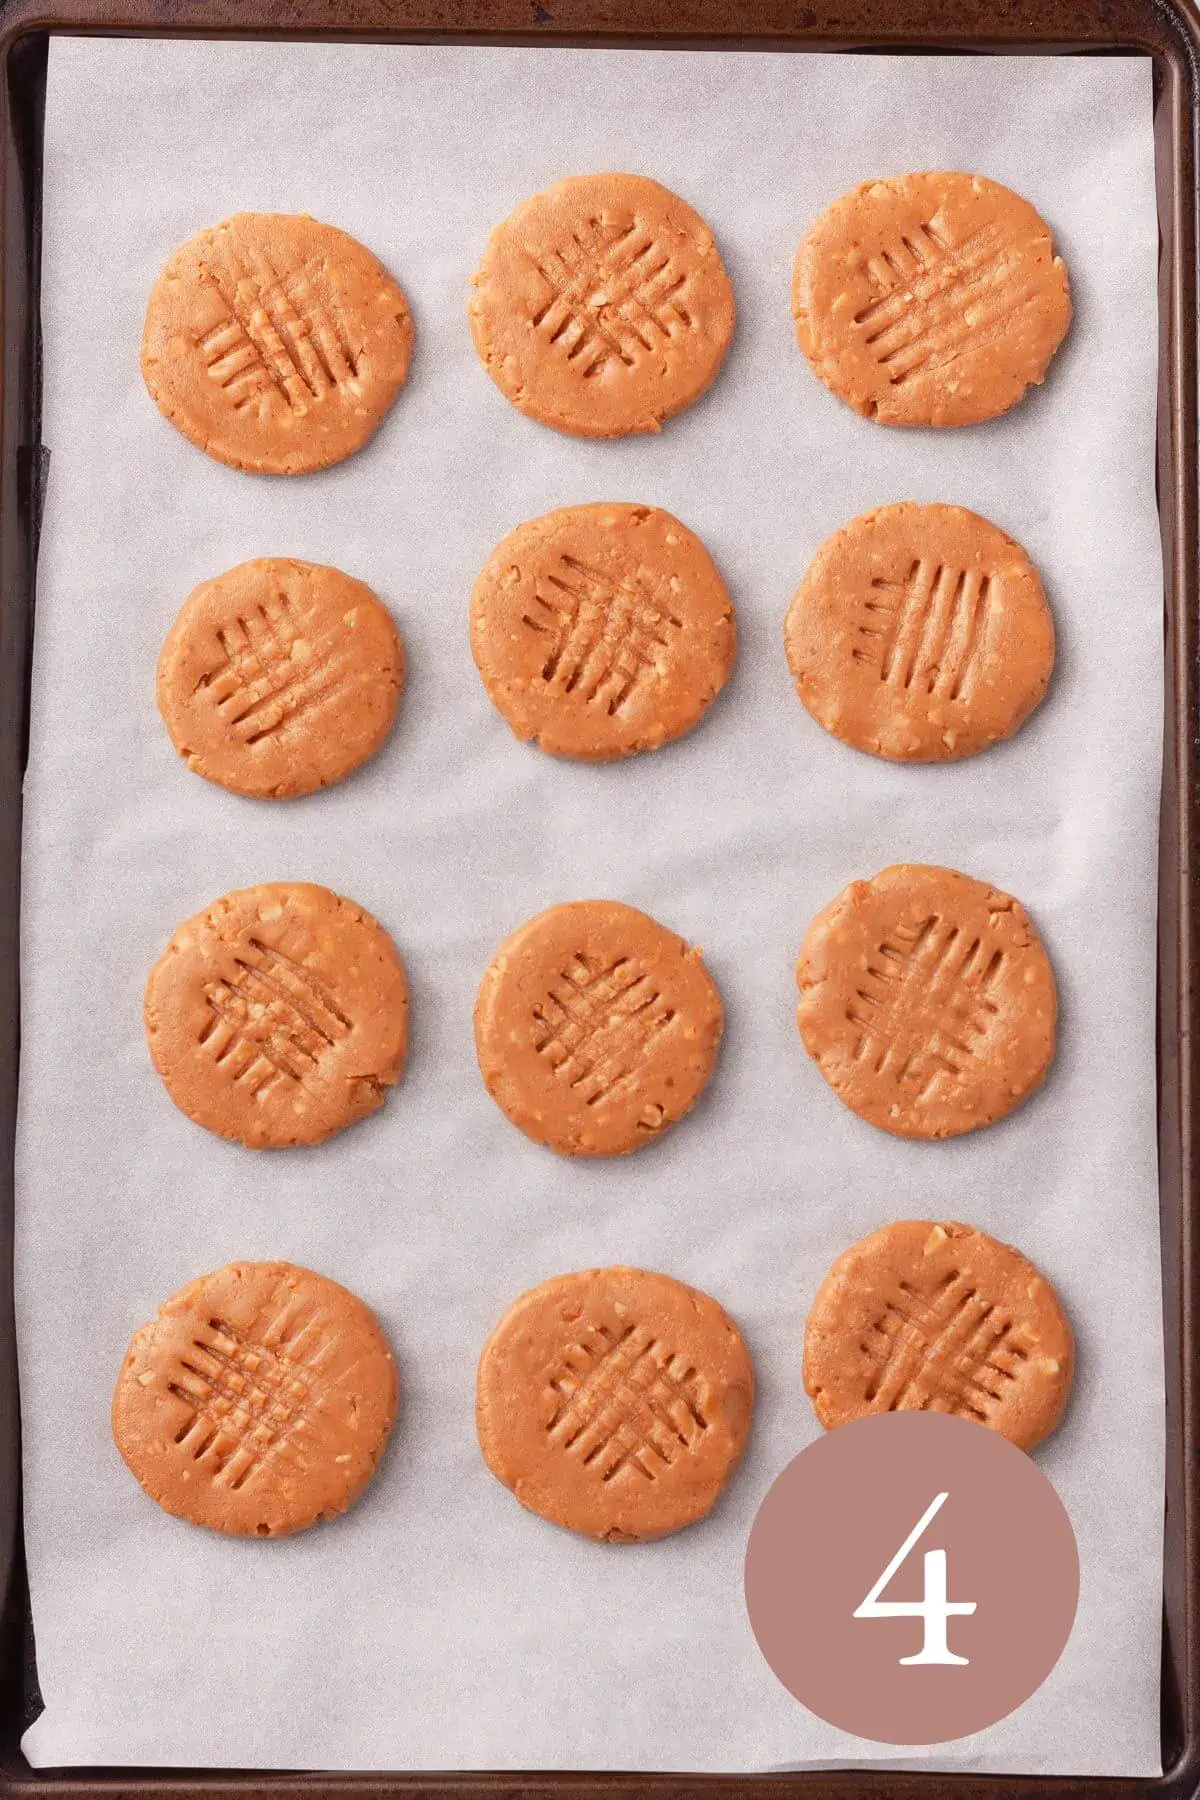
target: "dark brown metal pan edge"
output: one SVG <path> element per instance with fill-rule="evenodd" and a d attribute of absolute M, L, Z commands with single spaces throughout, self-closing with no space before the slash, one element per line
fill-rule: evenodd
<path fill-rule="evenodd" d="M 1192 1138 L 1196 1044 L 1193 985 L 1200 949 L 1190 899 L 1200 813 L 1197 658 L 1200 539 L 1197 486 L 1197 127 L 1200 114 L 1200 14 L 1193 0 L 820 0 L 547 0 L 166 0 L 0 0 L 0 728 L 0 1586 L 0 1791 L 45 1800 L 237 1800 L 386 1800 L 599 1800 L 644 1794 L 656 1800 L 780 1800 L 799 1794 L 831 1800 L 1005 1800 L 1009 1795 L 1054 1800 L 1184 1800 L 1200 1793 L 1200 1356 L 1200 1269 Z M 1159 912 L 1159 1076 L 1168 1457 L 1163 1672 L 1163 1778 L 1148 1782 L 901 1773 L 892 1770 L 820 1771 L 744 1778 L 597 1774 L 298 1775 L 199 1771 L 106 1770 L 30 1771 L 18 1750 L 25 1717 L 28 1602 L 20 1550 L 18 1396 L 12 1292 L 12 1155 L 17 1091 L 20 798 L 26 736 L 34 571 L 40 502 L 38 283 L 40 220 L 40 136 L 46 31 L 203 36 L 291 36 L 375 40 L 681 44 L 840 50 L 1142 51 L 1154 57 L 1161 247 L 1161 344 L 1158 475 L 1166 580 L 1166 706 Z"/>

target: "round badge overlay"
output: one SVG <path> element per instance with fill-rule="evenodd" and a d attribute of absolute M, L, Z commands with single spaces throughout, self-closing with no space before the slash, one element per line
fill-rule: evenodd
<path fill-rule="evenodd" d="M 751 1529 L 745 1565 L 746 1604 L 755 1638 L 775 1675 L 807 1709 L 844 1731 L 889 1744 L 934 1744 L 975 1733 L 1002 1719 L 1031 1696 L 1054 1668 L 1073 1627 L 1079 1592 L 1078 1552 L 1069 1518 L 1051 1483 L 1028 1455 L 986 1426 L 941 1413 L 897 1412 L 863 1418 L 827 1433 L 793 1459 L 770 1488 Z"/>

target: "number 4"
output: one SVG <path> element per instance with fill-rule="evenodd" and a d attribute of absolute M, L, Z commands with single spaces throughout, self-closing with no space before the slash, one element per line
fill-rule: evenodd
<path fill-rule="evenodd" d="M 944 1549 L 924 1552 L 924 1592 L 921 1601 L 884 1601 L 879 1598 L 949 1496 L 946 1491 L 936 1496 L 854 1613 L 856 1619 L 916 1617 L 924 1621 L 924 1640 L 920 1653 L 898 1659 L 901 1665 L 968 1665 L 970 1659 L 951 1653 L 947 1640 L 947 1622 L 950 1617 L 972 1615 L 976 1610 L 976 1602 L 950 1602 L 947 1597 L 947 1555 Z"/>

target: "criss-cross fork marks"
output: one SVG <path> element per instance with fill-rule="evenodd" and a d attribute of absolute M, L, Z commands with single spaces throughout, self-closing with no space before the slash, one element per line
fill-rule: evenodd
<path fill-rule="evenodd" d="M 919 372 L 930 373 L 953 362 L 970 349 L 1004 335 L 1015 317 L 1038 298 L 1038 286 L 1030 281 L 1022 257 L 1000 223 L 989 223 L 953 246 L 935 221 L 928 221 L 867 261 L 867 273 L 876 297 L 854 317 L 875 362 L 887 371 L 892 385 L 901 385 Z"/>
<path fill-rule="evenodd" d="M 545 637 L 542 680 L 558 692 L 576 695 L 612 716 L 620 713 L 648 674 L 662 673 L 672 649 L 670 634 L 683 630 L 683 623 L 662 595 L 679 578 L 667 576 L 645 589 L 637 578 L 615 579 L 564 553 L 556 570 L 544 574 L 538 582 L 530 611 L 522 617 L 526 628 Z"/>
<path fill-rule="evenodd" d="M 255 938 L 248 939 L 244 953 L 235 957 L 236 977 L 208 985 L 204 991 L 210 1013 L 198 1043 L 235 1083 L 243 1085 L 254 1100 L 261 1102 L 282 1083 L 293 1083 L 300 1096 L 328 1052 L 352 1030 L 352 1024 L 320 981 L 301 962 Z"/>
<path fill-rule="evenodd" d="M 591 378 L 612 360 L 631 368 L 646 354 L 693 328 L 694 322 L 685 302 L 689 273 L 677 271 L 672 258 L 637 221 L 616 229 L 592 217 L 566 241 L 539 259 L 535 265 L 550 293 L 532 317 L 532 325 L 561 350 L 584 378 Z"/>
<path fill-rule="evenodd" d="M 667 1348 L 647 1327 L 633 1323 L 618 1329 L 606 1324 L 584 1323 L 546 1384 L 555 1409 L 546 1430 L 550 1441 L 581 1460 L 605 1484 L 628 1470 L 631 1477 L 654 1481 L 682 1455 L 695 1450 L 709 1426 L 704 1409 L 704 1386 L 695 1368 Z"/>
<path fill-rule="evenodd" d="M 970 1062 L 1000 1009 L 991 995 L 1005 963 L 1003 950 L 990 951 L 983 937 L 970 936 L 949 920 L 931 914 L 914 927 L 897 927 L 869 958 L 845 1016 L 856 1034 L 852 1052 L 857 1061 L 868 1062 L 876 1075 L 888 1074 L 897 1087 L 905 1087 L 917 1102 L 925 1100 L 939 1083 L 957 1084 L 970 1074 Z"/>
<path fill-rule="evenodd" d="M 244 744 L 251 747 L 342 696 L 350 684 L 339 650 L 336 629 L 308 638 L 286 594 L 281 590 L 228 621 L 217 633 L 225 660 L 202 676 L 193 691 L 214 705 L 224 725 Z"/>
<path fill-rule="evenodd" d="M 571 1088 L 590 1107 L 601 1104 L 635 1078 L 661 1034 L 669 1028 L 676 1014 L 659 990 L 652 975 L 640 969 L 632 959 L 623 956 L 609 965 L 579 952 L 563 970 L 533 1014 L 535 1025 L 534 1048 L 549 1061 L 557 1078 Z"/>
<path fill-rule="evenodd" d="M 212 1318 L 176 1366 L 167 1384 L 170 1392 L 190 1408 L 173 1439 L 210 1480 L 237 1491 L 268 1464 L 285 1463 L 302 1470 L 311 1408 L 330 1389 L 319 1373 L 333 1345 L 325 1334 L 323 1318 L 311 1304 L 289 1302 L 263 1329 L 248 1337 L 220 1318 Z M 351 1371 L 345 1370 L 334 1385 L 340 1385 Z"/>
<path fill-rule="evenodd" d="M 333 299 L 323 299 L 317 288 L 317 263 L 290 270 L 276 270 L 262 249 L 248 249 L 241 261 L 228 245 L 206 267 L 204 278 L 221 301 L 226 316 L 194 341 L 207 374 L 238 411 L 260 406 L 269 393 L 281 397 L 291 411 L 301 413 L 332 392 L 358 397 L 361 350 L 354 347 L 347 323 Z"/>
<path fill-rule="evenodd" d="M 904 581 L 874 577 L 861 607 L 852 654 L 855 661 L 874 668 L 882 684 L 957 701 L 970 698 L 971 688 L 982 661 L 994 588 L 992 575 L 923 559 L 914 560 Z"/>
<path fill-rule="evenodd" d="M 986 1423 L 1011 1392 L 1029 1355 L 1008 1315 L 987 1299 L 967 1272 L 952 1271 L 928 1289 L 901 1280 L 865 1333 L 859 1348 L 874 1367 L 864 1398 L 876 1410 L 928 1410 L 951 1413 Z"/>

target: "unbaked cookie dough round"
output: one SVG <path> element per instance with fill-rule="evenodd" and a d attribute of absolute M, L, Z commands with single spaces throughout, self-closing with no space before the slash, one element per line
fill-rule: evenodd
<path fill-rule="evenodd" d="M 392 940 L 374 918 L 354 902 L 314 884 L 274 883 L 231 892 L 179 926 L 147 981 L 144 1012 L 151 1058 L 172 1099 L 196 1124 L 255 1149 L 315 1144 L 379 1108 L 401 1075 L 407 1042 L 407 986 L 403 966 Z"/>
<path fill-rule="evenodd" d="M 216 459 L 239 469 L 272 474 L 296 474 L 327 468 L 360 449 L 379 427 L 408 373 L 414 336 L 404 291 L 373 254 L 347 233 L 303 214 L 240 213 L 193 236 L 172 255 L 148 298 L 140 362 L 147 387 L 163 414 L 190 440 Z"/>
<path fill-rule="evenodd" d="M 366 1486 L 378 1465 L 397 1411 L 396 1365 L 378 1321 L 365 1303 L 335 1281 L 285 1262 L 235 1263 L 192 1281 L 162 1304 L 155 1319 L 135 1333 L 113 1394 L 112 1423 L 117 1448 L 141 1486 L 166 1512 L 232 1536 L 286 1536 L 345 1511 Z"/>
<path fill-rule="evenodd" d="M 1045 695 L 1055 663 L 1054 625 L 1038 573 L 1020 545 L 987 520 L 958 506 L 904 503 L 885 506 L 851 520 L 820 546 L 788 611 L 785 628 L 786 653 L 798 694 L 817 723 L 852 747 L 893 761 L 942 762 L 969 757 L 1017 731 Z"/>
<path fill-rule="evenodd" d="M 394 720 L 405 673 L 404 647 L 390 614 L 369 587 L 334 568 L 274 556 L 243 563 L 198 586 L 187 598 L 159 654 L 156 691 L 159 710 L 176 750 L 192 771 L 237 794 L 261 798 L 287 798 L 306 794 L 344 779 L 379 749 Z"/>
<path fill-rule="evenodd" d="M 736 317 L 732 288 L 709 227 L 685 201 L 653 180 L 635 174 L 604 173 L 567 178 L 526 200 L 492 232 L 475 276 L 468 311 L 476 350 L 487 372 L 512 403 L 537 421 L 571 434 L 601 438 L 658 431 L 665 420 L 690 405 L 713 382 L 729 347 Z"/>
<path fill-rule="evenodd" d="M 489 696 L 517 736 L 557 756 L 602 762 L 657 748 L 689 732 L 702 718 L 731 672 L 736 646 L 735 614 L 725 585 L 701 541 L 672 515 L 655 508 L 618 502 L 567 507 L 520 525 L 496 546 L 474 585 L 470 611 L 471 650 Z"/>
<path fill-rule="evenodd" d="M 552 1522 L 594 1539 L 623 1543 L 658 1538 L 695 1522 L 710 1511 L 739 1463 L 749 1433 L 754 1403 L 754 1374 L 748 1350 L 734 1322 L 712 1297 L 667 1276 L 625 1266 L 560 1275 L 525 1293 L 510 1306 L 484 1345 L 478 1368 L 476 1415 L 480 1446 L 489 1468 L 524 1506 Z"/>
<path fill-rule="evenodd" d="M 872 1413 L 930 1409 L 983 1423 L 1029 1451 L 1055 1428 L 1065 1408 L 1073 1379 L 1074 1345 L 1070 1326 L 1054 1288 L 1022 1253 L 969 1226 L 960 1223 L 905 1220 L 884 1226 L 840 1254 L 822 1283 L 807 1319 L 804 1354 L 805 1385 L 821 1423 L 828 1429 Z"/>
<path fill-rule="evenodd" d="M 723 1012 L 719 995 L 698 951 L 644 913 L 612 900 L 561 903 L 529 920 L 502 942 L 481 983 L 475 1009 L 476 1051 L 486 1088 L 510 1120 L 530 1138 L 568 1156 L 603 1156 L 633 1151 L 658 1138 L 694 1105 L 712 1073 L 722 1036 Z"/>
<path fill-rule="evenodd" d="M 1046 222 L 1023 197 L 985 177 L 961 172 L 922 172 L 868 181 L 833 202 L 813 225 L 798 248 L 791 304 L 801 347 L 820 380 L 861 414 L 885 424 L 946 427 L 980 422 L 1004 413 L 1042 380 L 1070 324 L 1072 309 L 1067 271 Z"/>
<path fill-rule="evenodd" d="M 1055 1052 L 1057 990 L 1049 958 L 1026 911 L 1014 898 L 955 870 L 922 865 L 893 865 L 870 880 L 853 882 L 812 921 L 798 960 L 799 1027 L 805 1046 L 840 1099 L 867 1122 L 900 1136 L 930 1140 L 958 1135 L 994 1122 L 1015 1109 L 1043 1083 Z"/>

